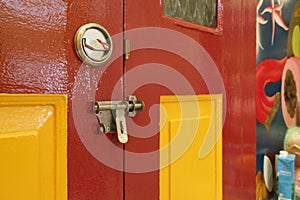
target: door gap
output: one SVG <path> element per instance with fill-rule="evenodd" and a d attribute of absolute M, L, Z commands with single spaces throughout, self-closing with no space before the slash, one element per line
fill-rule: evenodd
<path fill-rule="evenodd" d="M 123 89 L 122 92 L 123 100 L 127 99 L 125 97 L 126 94 L 125 89 L 126 91 L 125 82 L 126 84 L 125 78 L 126 80 L 125 75 L 126 70 L 125 66 L 126 62 L 125 64 L 126 59 L 125 61 L 124 46 L 124 42 L 126 38 L 125 39 L 126 23 L 126 11 L 125 7 L 126 3 L 126 0 L 123 0 L 123 33 L 123 66 L 123 78 L 121 79 L 122 83 L 121 83 L 123 87 L 121 88 Z M 123 176 L 122 174 L 123 181 L 123 185 L 122 183 L 123 189 L 123 200 L 126 200 L 125 183 L 125 153 L 126 149 L 125 148 L 125 144 L 123 144 Z"/>

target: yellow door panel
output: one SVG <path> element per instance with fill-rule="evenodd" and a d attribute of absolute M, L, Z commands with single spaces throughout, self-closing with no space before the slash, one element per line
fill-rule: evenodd
<path fill-rule="evenodd" d="M 0 199 L 13 200 L 67 200 L 67 97 L 63 95 L 18 95 L 0 94 L 0 190 Z"/>
<path fill-rule="evenodd" d="M 38 200 L 38 179 L 39 167 L 38 162 L 39 158 L 38 137 L 38 133 L 34 131 L 30 132 L 24 132 L 4 134 L 0 134 L 0 158 L 1 162 L 0 167 L 0 199 L 5 199 L 9 200 L 16 199 L 16 200 L 27 199 Z"/>
<path fill-rule="evenodd" d="M 222 119 L 222 112 L 221 108 L 222 106 L 221 95 L 200 95 L 198 96 L 165 96 L 161 97 L 161 117 L 160 148 L 161 146 L 160 157 L 161 168 L 160 175 L 160 199 L 162 200 L 203 199 L 210 200 L 222 199 L 222 139 L 221 135 Z"/>

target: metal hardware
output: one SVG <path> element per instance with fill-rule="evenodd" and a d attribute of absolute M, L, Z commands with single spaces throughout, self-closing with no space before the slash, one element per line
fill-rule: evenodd
<path fill-rule="evenodd" d="M 93 39 L 83 38 L 83 44 L 85 47 L 91 49 L 89 50 L 98 51 L 108 51 L 110 50 L 110 46 L 109 44 L 104 42 L 99 39 Z"/>
<path fill-rule="evenodd" d="M 130 40 L 125 40 L 124 43 L 124 48 L 125 60 L 128 60 L 130 56 Z"/>
<path fill-rule="evenodd" d="M 110 35 L 106 29 L 100 25 L 98 24 L 93 23 L 89 23 L 79 28 L 75 36 L 74 41 L 76 52 L 79 58 L 85 63 L 89 65 L 95 66 L 99 66 L 108 60 L 111 56 L 113 49 L 112 40 Z"/>
<path fill-rule="evenodd" d="M 104 133 L 113 133 L 117 132 L 118 138 L 118 140 L 122 143 L 126 143 L 128 140 L 127 128 L 126 124 L 125 115 L 126 112 L 129 117 L 133 117 L 136 116 L 137 111 L 141 111 L 144 109 L 144 105 L 143 101 L 139 101 L 135 96 L 129 96 L 127 101 L 109 101 L 95 102 L 95 112 L 99 122 L 100 126 L 100 131 Z"/>

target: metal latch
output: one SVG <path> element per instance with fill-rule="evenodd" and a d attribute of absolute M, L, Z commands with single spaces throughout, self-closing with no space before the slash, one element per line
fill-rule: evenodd
<path fill-rule="evenodd" d="M 133 117 L 135 116 L 137 111 L 142 111 L 144 108 L 144 102 L 139 100 L 134 96 L 129 96 L 127 101 L 107 101 L 95 102 L 95 112 L 99 122 L 100 126 L 100 131 L 104 133 L 116 133 L 117 131 L 118 139 L 121 143 L 126 143 L 128 140 L 127 128 L 126 124 L 125 115 L 126 112 L 129 117 Z"/>

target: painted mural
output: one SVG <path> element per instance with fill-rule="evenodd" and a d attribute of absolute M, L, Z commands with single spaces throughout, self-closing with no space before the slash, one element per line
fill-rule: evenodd
<path fill-rule="evenodd" d="M 257 0 L 257 41 L 256 54 L 257 58 L 256 65 L 256 76 L 257 80 L 256 87 L 256 105 L 257 149 L 256 180 L 256 189 L 257 199 L 275 199 L 278 187 L 276 181 L 276 175 L 275 158 L 281 149 L 296 154 L 296 171 L 300 163 L 298 164 L 297 154 L 300 154 L 300 134 L 287 134 L 288 130 L 297 125 L 297 114 L 296 110 L 297 102 L 300 102 L 300 0 Z M 294 190 L 300 197 L 300 189 L 296 181 Z M 294 180 L 298 181 L 296 175 Z"/>

